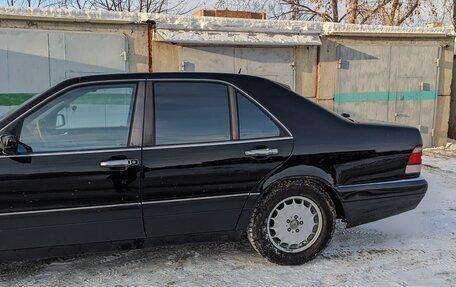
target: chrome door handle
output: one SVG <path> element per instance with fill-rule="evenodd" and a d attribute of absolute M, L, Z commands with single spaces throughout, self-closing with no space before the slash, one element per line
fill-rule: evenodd
<path fill-rule="evenodd" d="M 121 160 L 112 160 L 108 161 L 100 162 L 100 167 L 105 167 L 109 168 L 122 167 L 134 166 L 139 164 L 139 160 L 135 159 L 125 159 Z"/>
<path fill-rule="evenodd" d="M 277 155 L 278 153 L 278 149 L 271 149 L 267 148 L 265 149 L 257 149 L 246 151 L 245 150 L 245 155 L 248 156 L 264 156 Z"/>

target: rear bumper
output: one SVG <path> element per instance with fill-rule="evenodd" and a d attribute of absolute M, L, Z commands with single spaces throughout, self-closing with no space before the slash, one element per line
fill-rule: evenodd
<path fill-rule="evenodd" d="M 424 178 L 419 177 L 417 178 L 365 184 L 346 185 L 337 187 L 337 190 L 342 202 L 345 218 L 347 222 L 347 226 L 350 227 L 374 221 L 402 213 L 416 208 L 423 198 L 428 188 L 428 184 Z"/>

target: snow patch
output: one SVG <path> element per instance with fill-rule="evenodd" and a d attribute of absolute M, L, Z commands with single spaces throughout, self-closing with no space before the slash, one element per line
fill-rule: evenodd
<path fill-rule="evenodd" d="M 158 29 L 157 33 L 161 41 L 183 44 L 193 44 L 204 43 L 205 45 L 212 44 L 221 45 L 219 44 L 240 45 L 271 46 L 286 46 L 309 45 L 322 45 L 318 35 L 277 34 L 267 33 L 226 32 L 228 33 L 217 33 L 206 31 L 195 31 L 191 32 L 182 30 L 178 30 Z"/>
<path fill-rule="evenodd" d="M 181 16 L 164 14 L 131 12 L 120 12 L 51 8 L 7 7 L 0 7 L 0 16 L 4 18 L 35 18 L 58 19 L 65 21 L 77 21 L 142 23 L 151 20 L 155 21 L 158 29 L 168 29 L 188 31 L 199 31 L 252 32 L 283 34 L 289 33 L 301 35 L 308 34 L 321 34 L 325 35 L 337 33 L 391 34 L 414 35 L 454 35 L 453 29 L 448 27 L 427 28 L 415 27 L 398 27 L 374 25 L 364 25 L 333 23 L 327 23 L 304 21 L 282 20 L 263 20 L 208 17 Z"/>
<path fill-rule="evenodd" d="M 96 10 L 81 10 L 73 9 L 51 8 L 16 7 L 0 7 L 0 16 L 3 18 L 40 18 L 68 20 L 81 21 L 81 20 L 94 22 L 101 21 L 122 22 L 139 23 L 147 20 L 142 13 L 126 12 L 117 12 Z"/>

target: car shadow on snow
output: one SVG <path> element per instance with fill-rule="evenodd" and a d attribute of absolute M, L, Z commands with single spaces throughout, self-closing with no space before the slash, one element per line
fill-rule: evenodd
<path fill-rule="evenodd" d="M 86 254 L 68 257 L 62 257 L 40 260 L 29 260 L 0 263 L 0 282 L 7 282 L 19 277 L 35 276 L 50 269 L 55 272 L 59 272 L 59 268 L 66 270 L 75 270 L 83 268 L 97 267 L 99 269 L 124 269 L 129 266 L 147 266 L 152 269 L 164 266 L 178 270 L 184 268 L 186 264 L 199 264 L 199 262 L 211 262 L 215 265 L 231 265 L 230 270 L 243 267 L 247 263 L 257 265 L 272 265 L 255 252 L 245 237 L 239 242 L 204 242 L 157 246 L 125 251 L 116 251 Z M 345 229 L 344 224 L 338 222 L 333 240 L 330 245 L 316 260 L 329 260 L 346 257 L 359 256 L 360 253 L 377 254 L 390 251 L 380 248 L 388 239 L 386 235 L 378 231 L 359 227 Z"/>

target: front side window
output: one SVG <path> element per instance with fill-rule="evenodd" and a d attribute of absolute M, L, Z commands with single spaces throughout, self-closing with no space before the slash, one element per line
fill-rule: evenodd
<path fill-rule="evenodd" d="M 35 111 L 24 119 L 19 138 L 20 142 L 29 147 L 32 152 L 39 152 L 81 150 L 124 147 L 128 146 L 128 141 L 136 88 L 136 84 L 113 84 L 76 88 L 59 96 Z"/>
<path fill-rule="evenodd" d="M 230 140 L 230 117 L 229 106 L 228 87 L 222 84 L 212 83 L 181 82 L 154 83 L 155 130 L 155 141 L 156 145 L 178 144 L 226 141 Z"/>
<path fill-rule="evenodd" d="M 280 135 L 280 130 L 267 114 L 252 102 L 240 93 L 238 91 L 237 96 L 237 100 L 239 121 L 240 139 L 248 139 L 265 138 L 276 137 Z"/>

